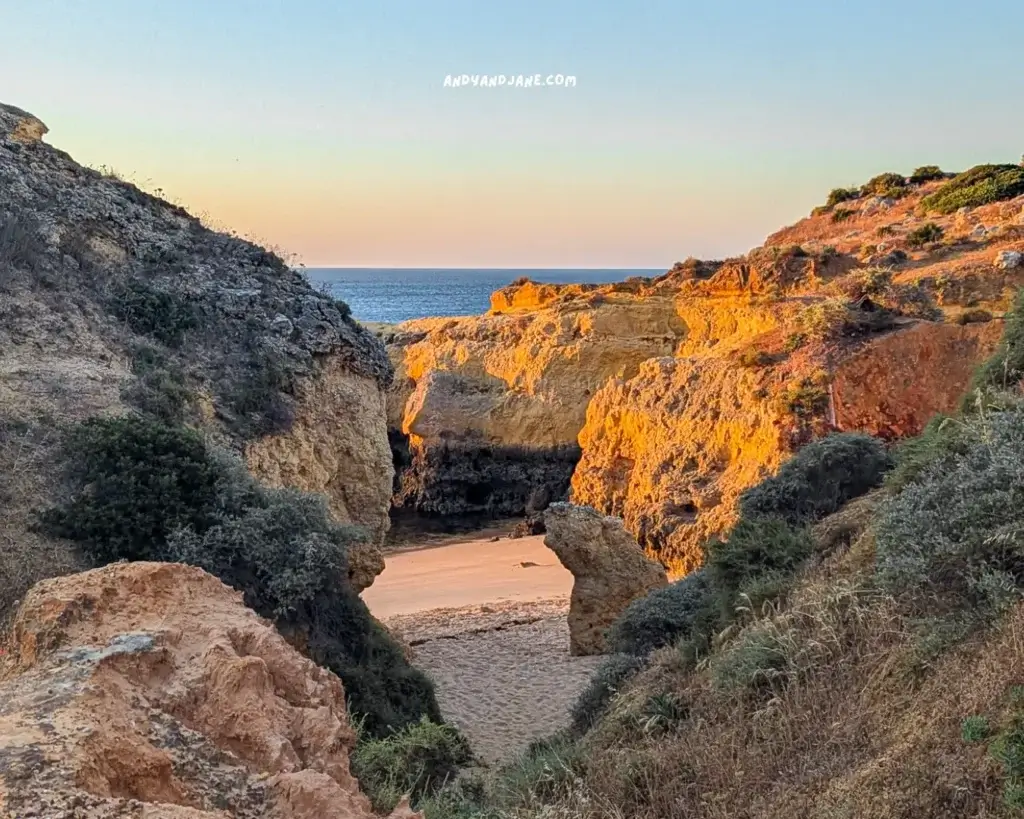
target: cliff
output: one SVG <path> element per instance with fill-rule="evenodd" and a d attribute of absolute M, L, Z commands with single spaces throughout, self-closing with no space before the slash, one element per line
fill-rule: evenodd
<path fill-rule="evenodd" d="M 48 474 L 50 452 L 60 425 L 95 415 L 139 411 L 171 422 L 194 424 L 245 456 L 253 472 L 269 484 L 326 493 L 337 519 L 361 525 L 372 534 L 367 546 L 351 555 L 352 582 L 362 589 L 384 568 L 379 546 L 388 527 L 393 469 L 386 428 L 385 395 L 394 373 L 380 341 L 350 318 L 347 306 L 318 291 L 274 254 L 238 237 L 214 232 L 186 212 L 109 174 L 85 168 L 43 141 L 46 125 L 19 109 L 0 105 L 0 470 L 20 474 L 2 489 L 7 496 L 0 513 L 0 536 L 29 550 L 50 551 L 54 568 L 73 568 L 74 559 L 26 529 L 27 511 L 55 491 Z M 32 578 L 7 567 L 5 581 L 24 587 Z"/>
<path fill-rule="evenodd" d="M 41 582 L 25 597 L 14 623 L 11 651 L 0 668 L 0 812 L 6 816 L 180 817 L 184 819 L 250 817 L 369 819 L 374 813 L 349 770 L 349 755 L 355 743 L 340 679 L 299 655 L 270 625 L 242 605 L 242 596 L 199 569 L 174 564 L 131 563 Z M 414 816 L 404 809 L 394 815 Z"/>
<path fill-rule="evenodd" d="M 399 504 L 434 514 L 482 511 L 519 514 L 531 499 L 547 502 L 563 496 L 569 471 L 572 500 L 624 518 L 639 542 L 680 574 L 700 563 L 700 542 L 730 526 L 738 493 L 774 470 L 796 447 L 831 430 L 862 430 L 891 439 L 916 434 L 934 413 L 954 409 L 977 363 L 989 356 L 1003 331 L 1000 317 L 1024 277 L 1024 196 L 943 214 L 927 206 L 945 178 L 905 184 L 889 197 L 854 191 L 846 201 L 821 208 L 743 257 L 715 262 L 686 261 L 659 277 L 606 285 L 542 285 L 523 280 L 494 294 L 489 312 L 483 316 L 407 323 L 385 339 L 398 375 L 388 400 L 393 442 L 407 435 L 409 454 L 397 482 Z M 572 453 L 558 469 L 522 469 L 522 462 L 557 452 Z M 468 497 L 479 502 L 447 504 L 441 498 Z"/>
<path fill-rule="evenodd" d="M 515 515 L 565 495 L 579 453 L 577 439 L 590 398 L 610 376 L 631 377 L 644 359 L 673 352 L 682 329 L 671 299 L 637 299 L 628 287 L 610 290 L 599 298 L 564 298 L 536 309 L 495 311 L 481 317 L 410 322 L 390 338 L 389 348 L 397 373 L 388 401 L 390 422 L 400 461 L 406 461 L 396 488 L 396 507 L 433 515 Z"/>

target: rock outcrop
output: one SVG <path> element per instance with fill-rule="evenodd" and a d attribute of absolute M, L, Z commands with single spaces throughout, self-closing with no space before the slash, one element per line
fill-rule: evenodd
<path fill-rule="evenodd" d="M 660 564 L 646 557 L 634 538 L 626 530 L 621 519 L 602 515 L 592 508 L 559 503 L 548 508 L 544 517 L 546 532 L 544 543 L 574 576 L 568 619 L 570 634 L 570 652 L 577 656 L 601 654 L 606 652 L 606 631 L 632 601 L 667 583 L 666 572 Z"/>
<path fill-rule="evenodd" d="M 268 623 L 243 606 L 240 594 L 198 569 L 175 564 L 132 563 L 40 582 L 26 597 L 16 616 L 11 650 L 0 676 L 0 814 L 21 817 L 142 817 L 184 819 L 275 816 L 284 819 L 371 819 L 371 807 L 349 770 L 348 757 L 355 742 L 339 678 L 299 655 Z M 396 816 L 415 816 L 404 806 Z"/>
<path fill-rule="evenodd" d="M 396 368 L 395 384 L 389 396 L 389 415 L 400 466 L 395 498 L 396 507 L 428 515 L 483 515 L 495 517 L 523 514 L 532 494 L 543 493 L 554 499 L 565 497 L 579 452 L 577 439 L 590 398 L 610 376 L 630 377 L 644 359 L 673 352 L 684 329 L 669 298 L 636 301 L 630 284 L 594 299 L 583 288 L 577 297 L 523 305 L 513 292 L 508 295 L 513 307 L 474 318 L 412 321 L 391 337 L 388 349 Z"/>
<path fill-rule="evenodd" d="M 364 588 L 383 567 L 379 546 L 388 527 L 393 470 L 385 417 L 385 397 L 394 373 L 381 341 L 350 318 L 347 306 L 320 292 L 273 253 L 237 237 L 214 232 L 184 211 L 114 176 L 80 166 L 71 157 L 41 141 L 47 127 L 22 110 L 0 104 L 0 423 L 37 424 L 41 418 L 60 422 L 133 409 L 165 419 L 193 423 L 246 456 L 251 470 L 268 483 L 325 493 L 338 520 L 364 526 L 372 537 L 352 557 L 353 584 Z M 28 543 L 35 535 L 0 509 L 0 527 L 13 526 L 12 540 Z M 39 430 L 39 440 L 57 440 L 50 428 Z"/>

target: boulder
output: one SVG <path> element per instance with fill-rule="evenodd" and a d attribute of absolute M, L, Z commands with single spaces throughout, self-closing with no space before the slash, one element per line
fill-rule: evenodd
<path fill-rule="evenodd" d="M 282 819 L 370 819 L 374 813 L 348 767 L 356 736 L 348 720 L 342 681 L 302 656 L 266 621 L 244 606 L 241 595 L 202 570 L 178 564 L 126 563 L 39 583 L 25 597 L 15 620 L 11 650 L 0 675 L 0 815 L 52 817 L 93 816 L 106 818 L 147 816 L 185 819 L 276 816 Z M 415 817 L 403 803 L 394 816 Z"/>
<path fill-rule="evenodd" d="M 568 619 L 570 634 L 570 651 L 575 656 L 601 654 L 606 652 L 606 631 L 631 602 L 668 583 L 664 566 L 646 556 L 636 541 L 625 529 L 621 519 L 602 515 L 592 508 L 559 503 L 551 506 L 544 515 L 546 531 L 545 545 L 555 553 L 559 560 L 574 576 Z"/>
<path fill-rule="evenodd" d="M 997 253 L 995 261 L 995 267 L 999 269 L 1007 270 L 1019 267 L 1024 263 L 1024 253 L 1017 251 L 1007 250 Z"/>

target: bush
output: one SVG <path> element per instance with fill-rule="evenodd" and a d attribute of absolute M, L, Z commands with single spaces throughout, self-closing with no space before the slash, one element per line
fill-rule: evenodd
<path fill-rule="evenodd" d="M 409 795 L 413 804 L 417 805 L 426 797 L 435 795 L 447 784 L 453 781 L 460 769 L 472 762 L 473 758 L 468 742 L 454 726 L 434 723 L 425 718 L 387 737 L 360 739 L 351 757 L 351 770 L 370 799 L 375 811 L 382 814 L 390 813 L 404 795 Z"/>
<path fill-rule="evenodd" d="M 972 418 L 960 424 L 953 454 L 944 443 L 937 457 L 894 497 L 881 506 L 876 523 L 876 564 L 881 583 L 896 593 L 911 593 L 928 607 L 971 610 L 979 613 L 996 612 L 1015 596 L 1024 575 L 1024 409 L 1018 408 Z"/>
<path fill-rule="evenodd" d="M 853 200 L 859 198 L 860 194 L 859 190 L 855 188 L 836 188 L 831 190 L 828 196 L 826 204 L 827 207 L 833 207 L 843 202 Z"/>
<path fill-rule="evenodd" d="M 982 716 L 975 715 L 967 718 L 962 722 L 962 736 L 965 742 L 973 743 L 982 741 L 990 736 L 991 730 L 986 719 Z"/>
<path fill-rule="evenodd" d="M 571 724 L 573 732 L 579 735 L 586 733 L 602 716 L 611 700 L 621 687 L 643 667 L 643 659 L 631 654 L 617 654 L 609 657 L 596 669 L 587 686 L 580 694 L 571 710 Z"/>
<path fill-rule="evenodd" d="M 182 343 L 185 333 L 198 325 L 197 311 L 192 302 L 185 297 L 160 290 L 139 279 L 129 279 L 115 290 L 111 300 L 111 311 L 118 318 L 124 321 L 133 332 L 153 338 L 170 347 L 176 347 Z"/>
<path fill-rule="evenodd" d="M 890 172 L 881 174 L 868 181 L 860 190 L 862 196 L 872 195 L 890 198 L 899 198 L 906 195 L 907 180 L 900 174 Z"/>
<path fill-rule="evenodd" d="M 780 517 L 742 517 L 725 539 L 713 538 L 705 546 L 706 571 L 711 584 L 719 614 L 725 623 L 735 619 L 737 604 L 742 602 L 740 598 L 745 589 L 766 577 L 777 578 L 792 576 L 812 553 L 812 540 L 805 529 L 794 527 Z"/>
<path fill-rule="evenodd" d="M 713 610 L 712 593 L 706 571 L 699 570 L 676 582 L 654 591 L 630 604 L 608 631 L 608 646 L 611 651 L 638 656 L 645 656 L 654 650 L 682 639 L 708 635 L 713 628 L 713 617 L 709 614 Z"/>
<path fill-rule="evenodd" d="M 997 352 L 977 370 L 968 393 L 965 397 L 963 407 L 968 408 L 976 401 L 978 389 L 984 392 L 991 390 L 1010 390 L 1017 386 L 1024 378 L 1024 288 L 1017 295 L 1012 309 L 1006 315 L 1003 335 Z"/>
<path fill-rule="evenodd" d="M 549 739 L 533 743 L 527 751 L 498 771 L 494 787 L 494 795 L 496 806 L 507 811 L 514 811 L 518 809 L 536 809 L 556 802 L 567 795 L 572 785 L 584 772 L 584 759 L 580 747 L 565 735 L 557 735 Z"/>
<path fill-rule="evenodd" d="M 944 234 L 944 230 L 933 222 L 930 222 L 915 229 L 908 233 L 907 238 L 908 245 L 912 247 L 920 247 L 940 240 Z"/>
<path fill-rule="evenodd" d="M 733 646 L 726 651 L 712 667 L 712 679 L 717 688 L 727 691 L 744 690 L 757 694 L 776 689 L 788 681 L 790 665 L 786 646 L 769 622 L 765 621 L 746 630 Z"/>
<path fill-rule="evenodd" d="M 921 200 L 921 207 L 927 211 L 949 214 L 963 207 L 976 207 L 1016 197 L 1024 193 L 1024 166 L 1004 164 L 1002 165 L 980 165 L 956 176 L 930 195 Z"/>
<path fill-rule="evenodd" d="M 740 497 L 739 506 L 742 518 L 779 517 L 794 526 L 801 526 L 818 520 L 836 511 L 849 501 L 880 485 L 884 476 L 894 464 L 882 441 L 862 433 L 836 433 L 808 444 L 781 467 L 776 475 L 745 491 Z"/>
<path fill-rule="evenodd" d="M 41 520 L 51 533 L 74 540 L 95 566 L 123 559 L 185 562 L 202 568 L 243 592 L 245 603 L 265 617 L 273 618 L 278 628 L 306 650 L 311 659 L 337 673 L 344 683 L 351 708 L 363 718 L 366 730 L 377 737 L 426 717 L 441 722 L 431 683 L 405 660 L 402 650 L 372 616 L 347 581 L 347 548 L 363 536 L 360 531 L 333 522 L 322 498 L 292 490 L 273 490 L 260 486 L 236 459 L 210 450 L 197 432 L 147 419 L 126 417 L 86 421 L 69 435 L 65 447 L 72 498 L 63 506 L 44 513 Z"/>
<path fill-rule="evenodd" d="M 79 491 L 65 507 L 47 511 L 42 519 L 51 533 L 80 543 L 86 556 L 98 566 L 119 560 L 161 560 L 170 534 L 181 527 L 203 532 L 217 521 L 221 474 L 199 433 L 135 417 L 89 419 L 72 431 L 65 445 L 68 463 L 67 478 Z"/>
<path fill-rule="evenodd" d="M 836 208 L 832 213 L 831 219 L 832 223 L 840 223 L 848 220 L 856 216 L 857 211 L 847 208 Z"/>
<path fill-rule="evenodd" d="M 179 424 L 185 421 L 194 396 L 188 385 L 185 373 L 176 363 L 170 361 L 156 347 L 140 346 L 134 351 L 132 361 L 135 381 L 122 390 L 122 398 L 142 412 L 168 424 Z"/>
<path fill-rule="evenodd" d="M 914 170 L 909 178 L 909 182 L 913 184 L 921 184 L 930 181 L 946 178 L 947 174 L 940 169 L 939 166 L 931 165 L 926 166 L 922 166 Z"/>
<path fill-rule="evenodd" d="M 955 322 L 960 326 L 976 323 L 986 323 L 993 320 L 993 314 L 987 310 L 981 309 L 974 309 L 965 311 L 956 316 Z"/>
<path fill-rule="evenodd" d="M 940 460 L 965 454 L 970 448 L 962 423 L 942 414 L 934 416 L 918 436 L 906 439 L 899 443 L 895 451 L 895 466 L 885 479 L 885 487 L 893 492 L 897 492 L 916 480 L 927 470 Z"/>

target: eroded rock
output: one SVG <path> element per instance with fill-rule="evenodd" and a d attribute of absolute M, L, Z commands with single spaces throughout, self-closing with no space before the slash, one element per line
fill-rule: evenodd
<path fill-rule="evenodd" d="M 284 819 L 371 819 L 371 807 L 349 770 L 348 757 L 356 739 L 347 717 L 341 680 L 298 654 L 269 623 L 242 605 L 242 595 L 201 570 L 177 564 L 130 563 L 41 582 L 31 590 L 20 607 L 13 629 L 13 647 L 0 686 L 0 814 L 20 816 L 171 817 L 280 817 Z M 405 805 L 394 816 L 414 816 Z"/>
<path fill-rule="evenodd" d="M 606 651 L 606 631 L 632 601 L 657 588 L 667 585 L 667 575 L 662 565 L 646 557 L 634 538 L 626 530 L 621 519 L 602 515 L 592 508 L 560 503 L 551 505 L 544 517 L 546 532 L 544 543 L 555 553 L 562 565 L 574 575 L 569 614 L 570 651 L 575 656 L 601 654 Z"/>

